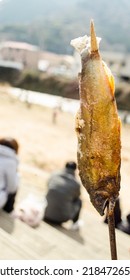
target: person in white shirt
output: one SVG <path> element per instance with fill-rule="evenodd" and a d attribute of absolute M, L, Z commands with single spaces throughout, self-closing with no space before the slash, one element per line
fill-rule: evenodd
<path fill-rule="evenodd" d="M 17 156 L 19 147 L 18 142 L 14 139 L 10 137 L 6 137 L 8 138 L 1 138 L 0 141 L 0 208 L 9 213 L 13 211 L 16 193 L 17 193 L 19 182 L 18 173 L 17 168 L 18 170 L 18 158 Z"/>

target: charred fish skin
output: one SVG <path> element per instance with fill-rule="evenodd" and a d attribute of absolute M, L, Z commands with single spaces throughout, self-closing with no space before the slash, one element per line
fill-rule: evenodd
<path fill-rule="evenodd" d="M 79 75 L 79 84 L 80 108 L 76 118 L 76 128 L 78 140 L 78 150 L 77 154 L 79 174 L 83 185 L 89 193 L 91 202 L 100 214 L 103 215 L 106 204 L 110 201 L 114 208 L 114 203 L 119 194 L 120 186 L 120 166 L 121 162 L 120 155 L 121 146 L 120 137 L 120 120 L 118 116 L 116 103 L 114 93 L 114 79 L 107 65 L 103 62 L 99 52 L 98 39 L 95 34 L 93 20 L 91 23 L 91 38 L 85 37 L 74 40 L 71 42 L 74 47 L 80 51 L 82 68 L 81 72 Z"/>

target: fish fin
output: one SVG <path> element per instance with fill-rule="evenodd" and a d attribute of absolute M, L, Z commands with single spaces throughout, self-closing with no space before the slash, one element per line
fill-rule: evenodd
<path fill-rule="evenodd" d="M 91 20 L 91 25 L 90 30 L 91 28 L 90 32 L 91 30 L 90 35 L 91 33 L 91 53 L 94 52 L 98 52 L 99 48 L 99 41 L 98 43 L 99 39 L 97 41 L 97 39 L 94 26 L 94 22 L 95 21 Z"/>
<path fill-rule="evenodd" d="M 109 85 L 112 93 L 114 96 L 115 89 L 115 85 L 114 78 L 112 74 L 110 69 L 109 69 L 107 65 L 103 60 L 102 63 L 103 61 L 103 66 L 108 79 Z"/>
<path fill-rule="evenodd" d="M 110 86 L 113 94 L 114 94 L 115 90 L 115 84 L 113 75 L 111 75 L 109 79 Z"/>

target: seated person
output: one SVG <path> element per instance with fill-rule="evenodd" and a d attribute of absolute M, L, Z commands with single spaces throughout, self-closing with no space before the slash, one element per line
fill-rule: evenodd
<path fill-rule="evenodd" d="M 129 213 L 126 217 L 126 219 L 121 222 L 123 223 L 119 224 L 118 230 L 119 229 L 125 233 L 129 235 L 130 235 L 130 215 Z"/>
<path fill-rule="evenodd" d="M 16 140 L 12 138 L 4 138 L 0 139 L 0 208 L 9 213 L 13 210 L 16 195 L 18 187 L 18 172 L 17 174 L 18 160 L 17 155 L 19 146 Z"/>
<path fill-rule="evenodd" d="M 122 216 L 120 202 L 119 197 L 116 201 L 116 202 L 114 210 L 115 227 L 116 228 L 130 235 L 130 214 L 127 215 L 125 220 L 122 220 Z M 104 221 L 106 223 L 108 223 L 107 218 L 107 214 Z"/>
<path fill-rule="evenodd" d="M 47 206 L 45 210 L 44 220 L 51 223 L 60 224 L 69 220 L 72 220 L 74 224 L 76 224 L 79 218 L 79 216 L 82 204 L 80 197 L 80 185 L 78 181 L 76 180 L 75 173 L 77 167 L 75 162 L 67 162 L 64 168 L 60 171 L 53 174 L 50 178 L 48 182 L 48 191 L 46 196 L 47 202 Z"/>

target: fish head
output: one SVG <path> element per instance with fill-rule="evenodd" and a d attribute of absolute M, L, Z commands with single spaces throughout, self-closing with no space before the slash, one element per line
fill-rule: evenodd
<path fill-rule="evenodd" d="M 93 205 L 100 215 L 103 216 L 104 214 L 104 212 L 107 206 L 109 206 L 109 212 L 108 210 L 109 215 L 112 215 L 115 207 L 115 204 L 117 197 L 118 196 L 108 197 L 108 193 L 104 191 L 100 192 L 101 191 L 98 191 L 94 193 L 95 194 L 91 196 L 91 201 Z"/>

